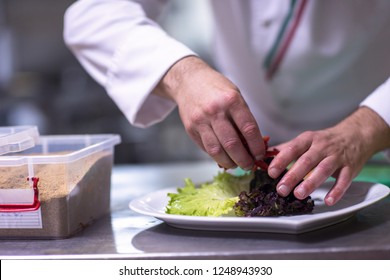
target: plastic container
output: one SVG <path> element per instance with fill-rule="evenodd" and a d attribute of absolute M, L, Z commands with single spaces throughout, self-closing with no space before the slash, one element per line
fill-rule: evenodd
<path fill-rule="evenodd" d="M 0 156 L 0 238 L 6 238 L 57 239 L 71 237 L 110 211 L 110 193 L 111 175 L 114 157 L 114 146 L 121 142 L 118 135 L 102 135 L 74 135 L 40 136 L 34 147 L 15 153 Z"/>
<path fill-rule="evenodd" d="M 0 127 L 0 155 L 1 155 L 13 152 L 17 152 L 25 150 L 29 148 L 34 147 L 39 138 L 39 133 L 37 127 L 33 126 L 16 126 L 14 127 Z"/>

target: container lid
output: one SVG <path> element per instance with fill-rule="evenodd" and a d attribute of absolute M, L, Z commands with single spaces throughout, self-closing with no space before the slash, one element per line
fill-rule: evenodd
<path fill-rule="evenodd" d="M 2 155 L 13 152 L 19 152 L 30 148 L 35 146 L 39 139 L 39 133 L 37 127 L 33 126 L 15 126 L 11 127 L 0 127 L 0 155 Z"/>

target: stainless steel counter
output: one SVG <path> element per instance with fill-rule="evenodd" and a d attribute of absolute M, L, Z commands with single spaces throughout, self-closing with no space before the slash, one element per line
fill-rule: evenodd
<path fill-rule="evenodd" d="M 201 162 L 153 165 L 137 165 L 115 166 L 113 170 L 111 203 L 112 207 L 111 215 L 101 219 L 75 236 L 61 240 L 0 240 L 0 259 L 149 259 L 390 259 L 390 198 L 388 197 L 379 202 L 360 211 L 355 216 L 344 222 L 318 230 L 298 235 L 265 233 L 196 231 L 173 228 L 155 218 L 136 214 L 128 208 L 129 201 L 136 197 L 161 188 L 183 185 L 183 178 L 190 177 L 195 183 L 211 179 L 219 170 L 213 162 Z"/>

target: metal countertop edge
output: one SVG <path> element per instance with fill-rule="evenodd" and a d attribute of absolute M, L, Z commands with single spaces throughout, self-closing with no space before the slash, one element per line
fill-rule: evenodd
<path fill-rule="evenodd" d="M 42 255 L 20 256 L 10 256 L 4 255 L 0 256 L 0 260 L 81 260 L 104 260 L 111 261 L 128 260 L 207 260 L 211 259 L 216 260 L 220 259 L 231 260 L 316 260 L 390 260 L 390 250 L 378 250 L 380 249 L 372 251 L 360 251 L 358 254 L 354 251 L 337 251 L 327 250 L 315 252 L 311 251 L 301 252 L 285 252 L 280 256 L 280 252 L 276 253 L 268 252 L 264 253 L 254 252 L 243 253 L 241 252 L 232 254 L 231 252 L 221 253 L 198 253 L 194 254 L 188 253 L 150 253 L 128 254 L 85 254 L 63 255 Z"/>

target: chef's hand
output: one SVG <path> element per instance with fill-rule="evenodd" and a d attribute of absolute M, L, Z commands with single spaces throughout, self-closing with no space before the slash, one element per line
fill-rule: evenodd
<path fill-rule="evenodd" d="M 294 139 L 278 146 L 280 153 L 274 158 L 269 167 L 269 175 L 274 178 L 280 175 L 281 173 L 290 163 L 295 162 L 290 169 L 283 177 L 277 185 L 277 190 L 280 195 L 285 196 L 292 191 L 298 199 L 303 199 L 308 196 L 328 178 L 332 175 L 336 179 L 334 185 L 325 197 L 325 203 L 330 206 L 338 202 L 349 187 L 354 177 L 356 177 L 368 159 L 377 152 L 390 147 L 390 128 L 384 120 L 372 110 L 366 107 L 361 107 L 350 116 L 335 126 L 330 128 L 318 131 L 309 131 L 303 133 Z M 296 185 L 306 176 L 307 176 L 297 187 Z"/>
<path fill-rule="evenodd" d="M 186 130 L 190 137 L 222 167 L 229 169 L 238 166 L 246 170 L 251 169 L 255 161 L 262 158 L 265 152 L 265 148 L 259 128 L 247 105 L 241 95 L 239 90 L 233 83 L 195 56 L 189 56 L 178 61 L 166 74 L 155 89 L 154 93 L 171 99 L 177 103 L 180 116 Z"/>

